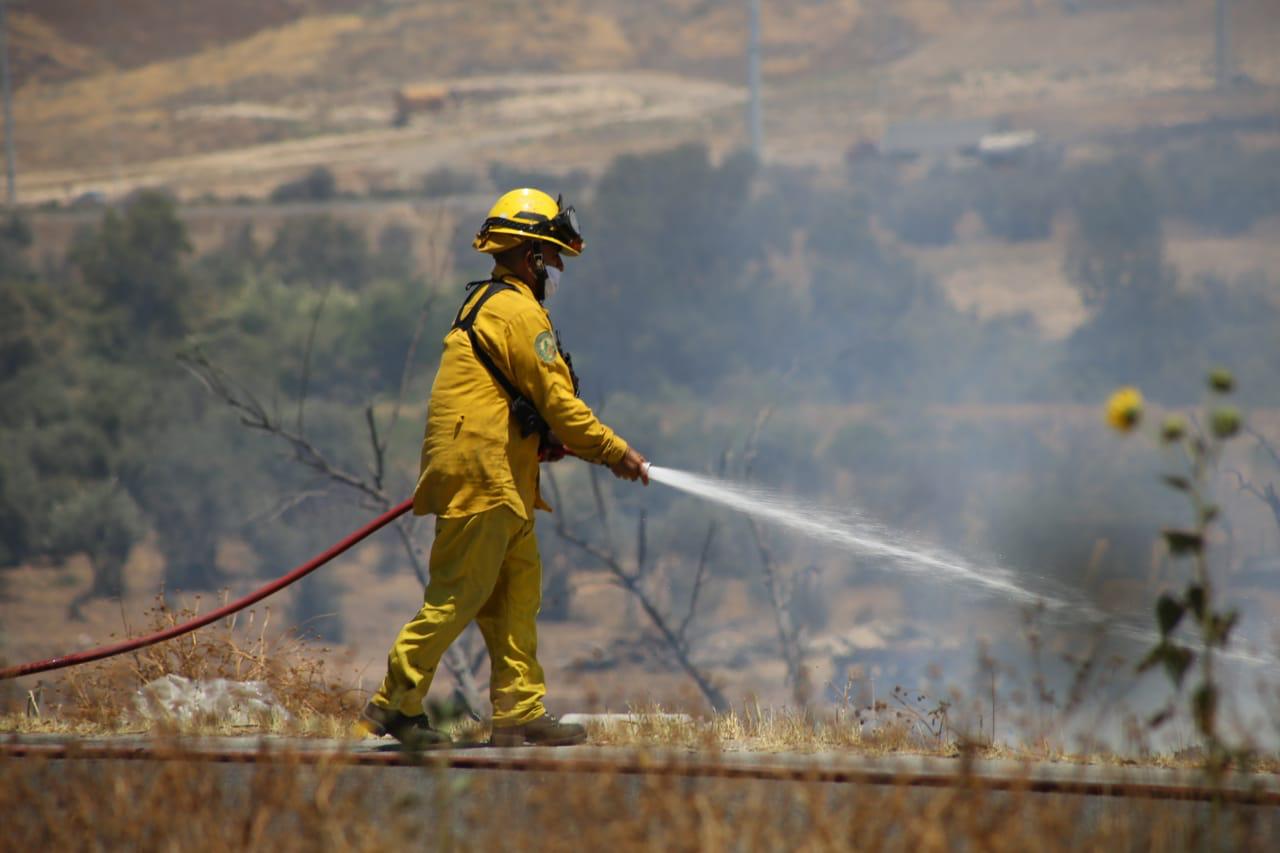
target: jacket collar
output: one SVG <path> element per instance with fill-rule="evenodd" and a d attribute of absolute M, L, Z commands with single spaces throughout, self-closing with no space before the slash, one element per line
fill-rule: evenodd
<path fill-rule="evenodd" d="M 499 280 L 514 286 L 524 294 L 535 301 L 537 301 L 530 286 L 516 275 L 512 271 L 500 264 L 496 264 L 491 273 L 492 280 Z"/>

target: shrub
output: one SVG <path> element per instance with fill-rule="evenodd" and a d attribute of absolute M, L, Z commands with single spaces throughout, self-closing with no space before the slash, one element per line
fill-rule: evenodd
<path fill-rule="evenodd" d="M 270 196 L 271 201 L 279 203 L 313 201 L 329 201 L 337 195 L 335 175 L 325 166 L 317 166 L 300 178 L 280 184 L 272 192 Z"/>
<path fill-rule="evenodd" d="M 456 171 L 448 167 L 441 167 L 423 175 L 420 185 L 421 194 L 430 198 L 447 196 L 473 192 L 478 189 L 478 182 L 475 175 L 464 172 Z"/>
<path fill-rule="evenodd" d="M 356 289 L 368 279 L 373 267 L 367 241 L 363 232 L 326 214 L 292 219 L 282 226 L 266 254 L 267 260 L 274 264 L 282 279 L 291 283 L 308 283 L 317 287 L 329 282 L 337 283 L 349 289 Z"/>
<path fill-rule="evenodd" d="M 1014 242 L 1048 239 L 1051 233 L 1053 218 L 1061 202 L 1060 189 L 1054 175 L 1036 164 L 1023 167 L 987 170 L 983 177 L 977 200 L 977 209 L 990 235 Z"/>
<path fill-rule="evenodd" d="M 1162 159 L 1159 168 L 1162 206 L 1169 215 L 1188 220 L 1205 229 L 1226 235 L 1245 233 L 1258 219 L 1280 212 L 1280 151 L 1247 152 L 1231 138 L 1217 138 L 1168 152 Z"/>
<path fill-rule="evenodd" d="M 900 239 L 912 244 L 926 246 L 948 245 L 954 240 L 956 224 L 969 206 L 969 192 L 958 177 L 942 173 L 907 185 L 890 201 L 886 213 L 886 223 Z"/>

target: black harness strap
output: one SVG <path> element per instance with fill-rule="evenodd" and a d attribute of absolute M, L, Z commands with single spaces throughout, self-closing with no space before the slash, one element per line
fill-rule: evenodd
<path fill-rule="evenodd" d="M 550 427 L 531 401 L 520 393 L 508 377 L 499 369 L 481 343 L 474 331 L 474 324 L 483 305 L 494 295 L 505 290 L 516 291 L 516 287 L 501 281 L 493 280 L 468 283 L 468 289 L 485 284 L 485 288 L 475 300 L 464 318 L 463 313 L 467 306 L 466 301 L 460 308 L 452 328 L 464 330 L 468 335 L 474 354 L 510 399 L 509 408 L 524 438 L 537 433 L 542 444 L 547 444 Z"/>

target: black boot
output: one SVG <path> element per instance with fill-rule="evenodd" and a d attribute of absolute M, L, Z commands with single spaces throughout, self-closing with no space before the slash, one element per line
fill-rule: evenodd
<path fill-rule="evenodd" d="M 413 716 L 407 716 L 396 710 L 386 709 L 369 702 L 361 713 L 361 721 L 376 735 L 390 735 L 406 747 L 413 750 L 422 750 L 446 748 L 452 745 L 451 739 L 445 734 L 433 728 L 425 714 Z"/>

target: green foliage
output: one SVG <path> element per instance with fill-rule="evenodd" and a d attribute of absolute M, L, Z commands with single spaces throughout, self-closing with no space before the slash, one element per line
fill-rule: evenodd
<path fill-rule="evenodd" d="M 290 218 L 278 231 L 265 256 L 267 261 L 284 281 L 293 284 L 307 284 L 317 289 L 334 283 L 353 291 L 364 284 L 372 275 L 373 263 L 366 238 L 362 232 L 327 214 Z"/>
<path fill-rule="evenodd" d="M 82 330 L 101 316 L 81 310 L 82 294 L 74 290 L 54 290 L 42 281 L 20 277 L 6 282 L 0 292 L 1 394 L 7 403 L 0 410 L 0 567 L 36 560 L 60 560 L 80 551 L 88 554 L 94 569 L 93 595 L 115 595 L 121 590 L 123 565 L 129 549 L 145 529 L 137 505 L 115 475 L 119 426 L 115 419 L 99 417 L 89 401 L 101 387 L 87 382 L 78 393 L 68 393 L 68 386 L 76 387 L 84 370 L 80 349 L 90 346 Z M 144 255 L 149 241 L 137 230 L 154 221 L 171 227 L 160 198 L 139 198 L 112 226 L 87 238 L 97 255 L 121 262 L 116 271 L 157 275 L 164 264 L 150 264 Z M 160 260 L 175 264 L 185 242 L 180 229 L 166 229 L 173 243 L 150 246 Z"/>
<path fill-rule="evenodd" d="M 1162 157 L 1158 166 L 1162 204 L 1168 215 L 1187 220 L 1207 230 L 1226 235 L 1242 234 L 1261 218 L 1280 212 L 1280 154 L 1274 150 L 1254 151 L 1243 149 L 1232 137 L 1211 137 L 1194 144 L 1172 149 Z"/>
<path fill-rule="evenodd" d="M 453 317 L 446 315 L 452 308 L 421 282 L 413 279 L 382 279 L 369 286 L 358 301 L 342 312 L 340 321 L 336 316 L 329 321 L 337 327 L 337 333 L 327 348 L 326 364 L 331 372 L 329 384 L 348 385 L 351 392 L 367 394 L 369 388 L 398 389 L 404 367 L 425 312 L 433 315 L 419 338 L 417 356 L 419 365 L 424 356 L 433 357 L 444 332 L 442 325 Z"/>
<path fill-rule="evenodd" d="M 775 339 L 759 338 L 748 346 L 747 328 L 762 328 L 776 296 L 750 282 L 745 264 L 760 252 L 743 230 L 754 163 L 749 156 L 736 155 L 715 166 L 704 147 L 691 145 L 651 155 L 619 157 L 600 180 L 593 202 L 581 212 L 588 246 L 581 259 L 569 265 L 562 288 L 574 296 L 551 306 L 590 393 L 593 378 L 615 388 L 656 383 L 673 376 L 691 387 L 705 389 L 734 369 L 774 358 Z M 629 330 L 624 341 L 618 337 L 620 323 Z"/>
<path fill-rule="evenodd" d="M 7 220 L 0 226 L 0 281 L 11 282 L 32 280 L 34 274 L 26 254 L 32 243 L 32 232 L 26 220 L 15 214 L 11 214 Z"/>
<path fill-rule="evenodd" d="M 193 266 L 193 276 L 222 298 L 237 289 L 262 265 L 262 252 L 258 244 L 252 224 L 246 223 L 228 234 L 220 246 L 198 258 Z"/>
<path fill-rule="evenodd" d="M 49 530 L 44 549 L 49 556 L 64 557 L 77 553 L 87 553 L 93 565 L 93 585 L 87 597 L 116 597 L 122 593 L 124 586 L 123 568 L 130 549 L 146 529 L 141 513 L 129 494 L 117 482 L 102 480 L 68 490 L 64 499 L 54 504 L 47 517 Z"/>
<path fill-rule="evenodd" d="M 183 223 L 177 217 L 174 199 L 159 191 L 144 191 L 133 197 L 121 211 L 107 210 L 98 229 L 82 235 L 70 251 L 70 258 L 94 299 L 102 321 L 98 326 L 99 344 L 109 351 L 132 345 L 134 340 L 153 337 L 161 340 L 179 338 L 189 327 L 183 308 L 188 294 L 188 279 L 182 262 L 191 249 Z"/>
<path fill-rule="evenodd" d="M 1178 443 L 1187 472 L 1163 477 L 1166 483 L 1190 502 L 1196 522 L 1192 529 L 1167 529 L 1162 532 L 1172 556 L 1191 560 L 1192 572 L 1181 594 L 1163 593 L 1156 602 L 1155 613 L 1160 640 L 1138 666 L 1141 672 L 1161 664 L 1178 691 L 1195 661 L 1200 663 L 1199 682 L 1190 696 L 1190 713 L 1208 751 L 1210 772 L 1219 774 L 1236 753 L 1225 741 L 1218 728 L 1218 704 L 1221 688 L 1214 668 L 1215 654 L 1226 649 L 1239 616 L 1236 610 L 1220 610 L 1215 596 L 1216 578 L 1207 556 L 1208 535 L 1218 511 L 1208 500 L 1208 492 L 1224 445 L 1240 428 L 1240 415 L 1233 407 L 1214 402 L 1209 411 L 1210 430 L 1206 433 L 1193 430 L 1173 439 L 1166 425 L 1161 438 L 1165 444 Z M 1212 393 L 1221 396 L 1231 393 L 1236 381 L 1229 371 L 1218 369 L 1211 372 L 1206 383 Z M 1184 617 L 1189 617 L 1199 634 L 1199 647 L 1196 651 L 1176 639 Z M 1173 703 L 1150 720 L 1152 727 L 1161 725 L 1172 716 Z"/>
<path fill-rule="evenodd" d="M 62 560 L 76 552 L 89 554 L 95 580 L 86 597 L 120 594 L 128 551 L 150 531 L 164 556 L 169 589 L 201 589 L 218 584 L 217 544 L 230 534 L 244 535 L 261 555 L 271 550 L 273 540 L 297 536 L 292 552 L 304 554 L 316 544 L 315 529 L 301 516 L 247 531 L 240 529 L 254 514 L 269 515 L 282 494 L 301 487 L 298 470 L 240 427 L 171 361 L 179 338 L 190 332 L 228 352 L 270 391 L 292 376 L 296 393 L 302 350 L 325 297 L 313 288 L 292 286 L 267 273 L 266 264 L 281 265 L 294 282 L 337 268 L 344 286 L 363 285 L 371 275 L 383 275 L 367 303 L 337 290 L 334 314 L 326 332 L 329 342 L 343 334 L 341 353 L 327 381 L 346 381 L 364 401 L 371 387 L 396 387 L 424 297 L 421 286 L 407 279 L 413 264 L 410 234 L 392 229 L 383 232 L 381 258 L 374 264 L 362 234 L 331 220 L 294 220 L 276 237 L 271 258 L 259 251 L 249 227 L 230 234 L 224 245 L 189 266 L 187 234 L 169 197 L 144 192 L 78 235 L 69 257 L 80 279 L 54 287 L 27 277 L 21 254 L 4 265 L 11 278 L 0 291 L 0 387 L 7 403 L 0 411 L 0 565 Z M 350 443 L 364 421 L 357 416 L 348 432 L 332 427 L 345 418 L 314 402 L 308 409 L 308 428 L 319 442 Z M 23 228 L 0 229 L 0 251 L 23 244 Z"/>
<path fill-rule="evenodd" d="M 1096 311 L 1116 305 L 1131 306 L 1157 301 L 1171 288 L 1164 258 L 1164 243 L 1159 204 L 1155 189 L 1141 166 L 1133 161 L 1121 161 L 1083 168 L 1070 179 L 1076 190 L 1072 205 L 1077 227 L 1068 247 L 1065 265 L 1067 276 L 1078 290 L 1085 305 Z"/>
<path fill-rule="evenodd" d="M 982 174 L 977 195 L 977 209 L 987 230 L 991 235 L 1013 242 L 1021 242 L 1047 239 L 1051 234 L 1054 215 L 1063 201 L 1061 180 L 1057 172 L 1046 163 L 1035 162 L 1011 167 L 987 169 Z"/>
<path fill-rule="evenodd" d="M 373 259 L 373 273 L 379 277 L 406 281 L 414 278 L 417 264 L 414 253 L 413 234 L 407 227 L 397 224 L 392 224 L 385 227 L 378 233 L 376 248 Z"/>
<path fill-rule="evenodd" d="M 1065 368 L 1082 396 L 1096 397 L 1119 383 L 1138 383 L 1151 397 L 1172 404 L 1193 403 L 1194 393 L 1183 379 L 1206 362 L 1231 363 L 1239 380 L 1257 388 L 1258 404 L 1273 404 L 1280 400 L 1274 365 L 1280 357 L 1280 337 L 1273 333 L 1280 321 L 1280 306 L 1274 298 L 1274 287 L 1264 276 L 1244 276 L 1232 282 L 1211 277 L 1174 289 L 1170 278 L 1168 287 L 1148 298 L 1133 298 L 1136 294 L 1122 295 L 1098 308 L 1065 342 Z"/>
<path fill-rule="evenodd" d="M 13 380 L 27 368 L 53 353 L 57 347 L 56 339 L 48 332 L 55 319 L 56 300 L 45 285 L 17 279 L 7 281 L 0 290 L 0 385 Z M 0 423 L 10 422 L 19 415 L 15 408 L 7 406 L 0 409 Z"/>
<path fill-rule="evenodd" d="M 470 173 L 453 170 L 448 167 L 440 167 L 423 175 L 420 186 L 422 195 L 431 198 L 462 194 L 476 191 L 478 182 L 476 177 Z"/>
<path fill-rule="evenodd" d="M 954 241 L 956 224 L 970 206 L 971 193 L 963 176 L 942 172 L 909 184 L 902 188 L 891 201 L 886 212 L 886 224 L 903 240 L 914 245 L 933 246 L 947 245 Z"/>

